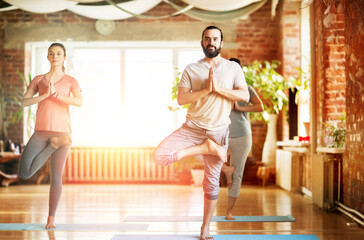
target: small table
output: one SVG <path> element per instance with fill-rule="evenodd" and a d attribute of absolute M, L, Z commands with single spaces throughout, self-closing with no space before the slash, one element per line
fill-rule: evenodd
<path fill-rule="evenodd" d="M 19 160 L 21 155 L 20 154 L 16 154 L 13 152 L 0 152 L 0 163 L 4 163 L 9 161 L 13 159 L 15 159 Z"/>
<path fill-rule="evenodd" d="M 276 173 L 275 168 L 276 167 L 268 166 L 259 166 L 257 172 L 257 176 L 262 182 L 262 186 L 264 187 L 267 183 L 270 177 L 274 177 Z"/>

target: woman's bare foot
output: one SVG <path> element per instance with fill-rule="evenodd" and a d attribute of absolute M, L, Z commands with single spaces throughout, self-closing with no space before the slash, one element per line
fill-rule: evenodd
<path fill-rule="evenodd" d="M 217 155 L 223 163 L 227 162 L 227 155 L 225 149 L 210 139 L 206 139 L 204 143 L 205 147 L 207 148 L 208 154 Z"/>
<path fill-rule="evenodd" d="M 17 176 L 16 178 L 4 179 L 2 180 L 1 185 L 5 187 L 7 187 L 11 184 L 19 180 L 19 179 Z"/>
<path fill-rule="evenodd" d="M 44 228 L 49 229 L 55 229 L 56 227 L 56 225 L 54 223 L 54 218 L 56 217 L 52 216 L 48 216 L 47 223 L 46 227 Z"/>
<path fill-rule="evenodd" d="M 228 166 L 224 164 L 223 164 L 222 168 L 222 172 L 225 174 L 227 182 L 227 187 L 230 188 L 232 184 L 232 178 L 235 168 L 234 166 Z"/>
<path fill-rule="evenodd" d="M 209 233 L 209 227 L 207 226 L 203 227 L 202 225 L 201 228 L 200 240 L 214 240 L 214 239 Z"/>
<path fill-rule="evenodd" d="M 57 137 L 51 137 L 50 139 L 50 143 L 53 147 L 57 149 L 62 146 L 67 145 L 71 145 L 72 143 L 72 141 L 70 137 L 68 136 L 59 136 Z"/>
<path fill-rule="evenodd" d="M 225 218 L 227 220 L 236 220 L 236 218 L 232 216 L 232 213 L 228 211 Z"/>
<path fill-rule="evenodd" d="M 19 176 L 16 174 L 7 174 L 5 173 L 0 170 L 0 176 L 3 176 L 4 178 L 11 179 L 17 178 Z"/>

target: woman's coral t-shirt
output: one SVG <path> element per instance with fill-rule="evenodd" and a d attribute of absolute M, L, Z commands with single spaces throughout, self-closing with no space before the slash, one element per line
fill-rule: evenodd
<path fill-rule="evenodd" d="M 70 120 L 69 105 L 61 101 L 54 96 L 51 96 L 38 103 L 38 106 L 36 116 L 35 131 L 51 131 L 56 132 L 71 133 L 71 125 Z M 71 91 L 80 87 L 76 79 L 66 74 L 64 77 L 54 84 L 54 88 L 55 92 L 59 95 L 71 97 Z M 33 79 L 28 87 L 29 88 L 33 89 L 36 93 L 39 92 L 39 95 L 45 94 L 48 88 L 49 82 L 44 75 L 38 75 Z"/>

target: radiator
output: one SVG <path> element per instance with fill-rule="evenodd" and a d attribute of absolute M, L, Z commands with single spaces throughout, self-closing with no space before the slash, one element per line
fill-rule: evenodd
<path fill-rule="evenodd" d="M 153 148 L 112 148 L 104 147 L 100 148 L 88 147 L 72 147 L 69 153 L 65 168 L 64 179 L 66 183 L 170 183 L 175 182 L 173 165 L 165 166 L 158 166 L 152 161 L 152 157 Z"/>
<path fill-rule="evenodd" d="M 334 203 L 334 159 L 324 155 L 318 154 L 314 154 L 312 161 L 312 197 L 313 203 L 321 208 L 330 208 Z"/>
<path fill-rule="evenodd" d="M 276 185 L 277 185 L 284 189 L 288 191 L 294 192 L 298 192 L 300 188 L 299 183 L 299 157 L 297 153 L 289 151 L 278 149 L 276 151 Z"/>

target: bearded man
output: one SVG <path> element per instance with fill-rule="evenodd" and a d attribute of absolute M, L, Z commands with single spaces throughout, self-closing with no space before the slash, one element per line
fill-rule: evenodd
<path fill-rule="evenodd" d="M 228 146 L 228 140 L 230 119 L 229 117 L 232 107 L 232 103 L 235 101 L 249 102 L 249 93 L 242 69 L 237 63 L 225 59 L 220 56 L 220 52 L 223 46 L 223 33 L 217 26 L 210 26 L 203 30 L 201 44 L 205 57 L 197 62 L 188 65 L 182 75 L 181 80 L 178 86 L 178 95 L 177 100 L 179 105 L 190 104 L 186 118 L 186 122 L 178 129 L 161 142 L 155 150 L 153 155 L 155 163 L 159 165 L 168 165 L 188 157 L 199 155 L 203 156 L 205 166 L 204 171 L 203 189 L 204 193 L 204 210 L 200 236 L 200 240 L 210 240 L 214 239 L 209 233 L 210 224 L 216 205 L 219 189 L 219 180 L 222 164 L 227 161 L 226 154 Z"/>

